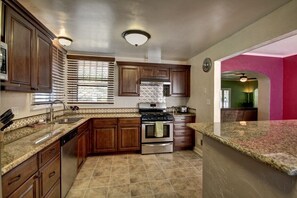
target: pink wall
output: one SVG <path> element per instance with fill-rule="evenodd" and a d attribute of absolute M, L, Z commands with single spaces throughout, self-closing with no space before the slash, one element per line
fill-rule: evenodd
<path fill-rule="evenodd" d="M 297 71 L 297 55 L 296 55 L 284 58 L 284 78 L 283 99 L 284 102 L 283 105 L 283 118 L 286 119 L 297 119 L 297 77 L 296 79 Z"/>
<path fill-rule="evenodd" d="M 270 120 L 279 120 L 283 119 L 283 58 L 277 58 L 257 56 L 240 55 L 240 56 L 235 57 L 222 62 L 221 72 L 237 70 L 250 71 L 257 72 L 266 75 L 270 80 L 270 84 L 271 88 L 270 93 Z"/>

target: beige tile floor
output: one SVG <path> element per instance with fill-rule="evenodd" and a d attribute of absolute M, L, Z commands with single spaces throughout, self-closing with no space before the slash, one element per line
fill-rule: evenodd
<path fill-rule="evenodd" d="M 177 197 L 202 198 L 202 160 L 197 154 L 192 151 L 181 151 L 168 154 L 160 154 L 146 155 L 134 154 L 116 155 L 89 157 L 78 174 L 72 187 L 66 198 L 101 198 L 109 197 L 128 198 L 132 197 L 153 198 L 170 198 Z"/>

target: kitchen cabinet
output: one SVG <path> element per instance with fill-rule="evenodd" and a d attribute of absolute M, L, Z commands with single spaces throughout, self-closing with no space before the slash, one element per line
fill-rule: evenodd
<path fill-rule="evenodd" d="M 140 73 L 141 79 L 160 79 L 169 80 L 170 78 L 170 72 L 169 68 L 151 67 L 141 67 L 140 69 Z"/>
<path fill-rule="evenodd" d="M 188 97 L 190 96 L 190 65 L 181 65 L 154 63 L 130 62 L 122 62 L 118 61 L 117 64 L 119 67 L 119 96 L 140 96 L 140 86 L 141 80 L 150 81 L 167 81 L 167 80 L 171 82 L 170 89 L 171 87 L 171 96 L 175 96 Z"/>
<path fill-rule="evenodd" d="M 119 66 L 119 74 L 120 72 L 119 79 L 119 96 L 139 96 L 139 67 L 133 66 Z"/>
<path fill-rule="evenodd" d="M 118 121 L 118 151 L 139 151 L 140 149 L 140 118 L 119 118 Z"/>
<path fill-rule="evenodd" d="M 37 175 L 38 167 L 37 155 L 35 155 L 30 158 L 13 169 L 4 175 L 3 174 L 2 183 L 3 197 L 18 197 L 18 195 L 32 195 L 36 197 L 36 194 L 38 194 L 38 186 L 35 184 L 38 183 L 38 176 L 35 175 Z"/>
<path fill-rule="evenodd" d="M 3 175 L 2 181 L 3 197 L 58 197 L 50 195 L 60 195 L 60 141 L 57 141 L 45 148 L 41 151 L 8 172 Z"/>
<path fill-rule="evenodd" d="M 60 151 L 60 141 L 58 140 L 44 149 L 38 153 L 39 155 L 39 185 L 40 197 L 44 197 L 49 195 L 47 194 L 60 194 L 60 189 L 55 186 L 57 182 L 60 186 L 60 179 L 61 175 L 60 162 L 61 158 Z"/>
<path fill-rule="evenodd" d="M 188 68 L 172 68 L 170 71 L 171 90 L 171 96 L 178 96 L 189 97 L 190 95 L 190 69 Z"/>
<path fill-rule="evenodd" d="M 78 152 L 77 150 L 78 158 L 78 171 L 82 166 L 83 164 L 86 160 L 89 148 L 89 122 L 85 122 L 85 123 L 78 127 Z"/>
<path fill-rule="evenodd" d="M 116 152 L 117 150 L 117 119 L 111 118 L 107 118 L 109 119 L 93 119 L 93 136 L 92 134 L 93 142 L 93 153 L 101 153 Z"/>
<path fill-rule="evenodd" d="M 8 80 L 3 86 L 2 89 L 15 91 L 30 92 L 51 92 L 52 77 L 52 42 L 51 38 L 55 36 L 43 26 L 22 7 L 18 7 L 18 3 L 15 1 L 4 1 L 5 7 L 5 41 L 8 46 L 8 69 L 9 73 Z"/>
<path fill-rule="evenodd" d="M 195 122 L 195 116 L 193 115 L 174 115 L 174 125 L 173 123 L 174 129 L 174 150 L 178 150 L 191 149 L 193 148 L 195 141 L 195 131 L 186 126 L 187 123 L 191 123 Z"/>

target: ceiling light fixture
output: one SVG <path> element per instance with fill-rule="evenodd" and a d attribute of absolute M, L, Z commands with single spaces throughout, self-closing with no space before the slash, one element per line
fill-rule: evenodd
<path fill-rule="evenodd" d="M 58 42 L 63 46 L 70 46 L 73 41 L 73 40 L 67 37 L 61 36 L 62 37 L 58 37 Z"/>
<path fill-rule="evenodd" d="M 144 44 L 151 38 L 150 34 L 144 31 L 140 30 L 127 30 L 122 33 L 122 37 L 129 43 L 132 45 L 137 46 L 143 45 Z"/>
<path fill-rule="evenodd" d="M 248 80 L 247 76 L 241 76 L 240 78 L 240 82 L 246 82 Z"/>

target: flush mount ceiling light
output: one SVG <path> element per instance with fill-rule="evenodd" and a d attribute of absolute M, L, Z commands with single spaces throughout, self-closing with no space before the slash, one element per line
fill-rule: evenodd
<path fill-rule="evenodd" d="M 58 42 L 63 46 L 70 46 L 73 41 L 73 40 L 67 37 L 61 36 L 62 37 L 58 37 Z"/>
<path fill-rule="evenodd" d="M 246 82 L 248 80 L 247 76 L 244 76 L 244 75 L 240 77 L 240 82 Z"/>
<path fill-rule="evenodd" d="M 137 46 L 143 45 L 144 44 L 151 38 L 150 34 L 144 31 L 140 30 L 127 30 L 122 33 L 122 37 L 129 43 L 132 45 Z"/>

